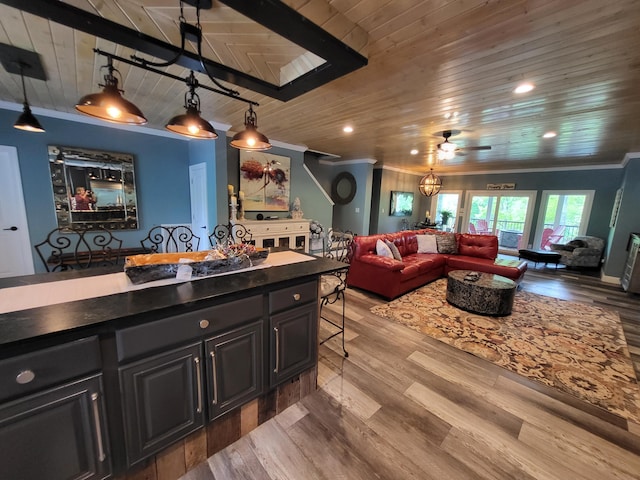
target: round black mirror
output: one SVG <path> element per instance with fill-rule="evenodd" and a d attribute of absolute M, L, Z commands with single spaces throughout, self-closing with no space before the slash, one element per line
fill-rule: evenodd
<path fill-rule="evenodd" d="M 355 196 L 357 188 L 355 177 L 350 172 L 342 172 L 336 176 L 332 183 L 332 189 L 331 196 L 335 203 L 343 205 L 351 202 Z"/>

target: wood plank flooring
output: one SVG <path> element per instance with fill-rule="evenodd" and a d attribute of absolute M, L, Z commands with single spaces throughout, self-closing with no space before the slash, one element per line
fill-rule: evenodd
<path fill-rule="evenodd" d="M 393 322 L 373 316 L 368 309 L 384 300 L 364 292 L 348 289 L 346 346 L 350 357 L 343 359 L 337 337 L 321 346 L 318 378 L 319 390 L 256 429 L 181 478 L 185 480 L 262 479 L 510 479 L 594 479 L 640 479 L 640 426 L 572 397 L 526 379 Z M 624 293 L 621 288 L 600 282 L 598 275 L 532 265 L 521 286 L 524 290 L 565 299 L 584 301 L 619 311 L 637 373 L 640 369 L 640 296 Z"/>

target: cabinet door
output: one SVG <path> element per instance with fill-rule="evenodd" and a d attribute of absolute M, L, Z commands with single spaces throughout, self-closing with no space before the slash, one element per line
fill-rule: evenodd
<path fill-rule="evenodd" d="M 106 450 L 108 443 L 104 420 L 100 375 L 41 392 L 0 406 L 0 479 L 38 480 L 99 479 L 109 476 L 111 471 L 109 455 Z"/>
<path fill-rule="evenodd" d="M 317 335 L 317 303 L 311 303 L 303 306 L 288 310 L 281 313 L 271 315 L 270 320 L 271 333 L 270 346 L 270 386 L 275 386 L 303 371 L 315 364 L 317 353 L 316 339 Z"/>
<path fill-rule="evenodd" d="M 119 373 L 123 398 L 124 424 L 128 466 L 133 465 L 201 427 L 204 423 L 203 404 L 203 378 L 200 342 L 186 347 L 140 361 L 121 368 Z"/>
<path fill-rule="evenodd" d="M 206 350 L 209 363 L 207 370 L 209 413 L 209 419 L 212 420 L 225 412 L 245 403 L 261 394 L 263 389 L 263 322 L 259 321 L 247 326 L 213 338 L 206 341 Z"/>

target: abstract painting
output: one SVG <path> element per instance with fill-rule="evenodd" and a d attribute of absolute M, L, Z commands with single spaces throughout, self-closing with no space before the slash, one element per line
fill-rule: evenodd
<path fill-rule="evenodd" d="M 243 207 L 244 211 L 289 211 L 290 183 L 290 158 L 282 156 L 260 152 L 240 151 L 240 191 L 244 194 Z"/>

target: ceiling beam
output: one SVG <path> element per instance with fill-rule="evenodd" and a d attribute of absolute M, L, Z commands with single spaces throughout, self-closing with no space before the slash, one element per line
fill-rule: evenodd
<path fill-rule="evenodd" d="M 288 101 L 359 68 L 367 64 L 366 58 L 283 3 L 275 0 L 246 1 L 222 0 L 227 5 L 245 15 L 281 36 L 290 40 L 324 59 L 325 63 L 284 85 L 275 85 L 240 71 L 208 59 L 203 59 L 209 71 L 218 79 L 282 101 Z M 154 57 L 167 61 L 174 58 L 180 52 L 180 48 L 143 33 L 98 16 L 58 0 L 0 0 L 4 4 L 68 27 L 105 39 Z M 205 73 L 196 54 L 184 51 L 175 63 L 196 72 Z"/>

